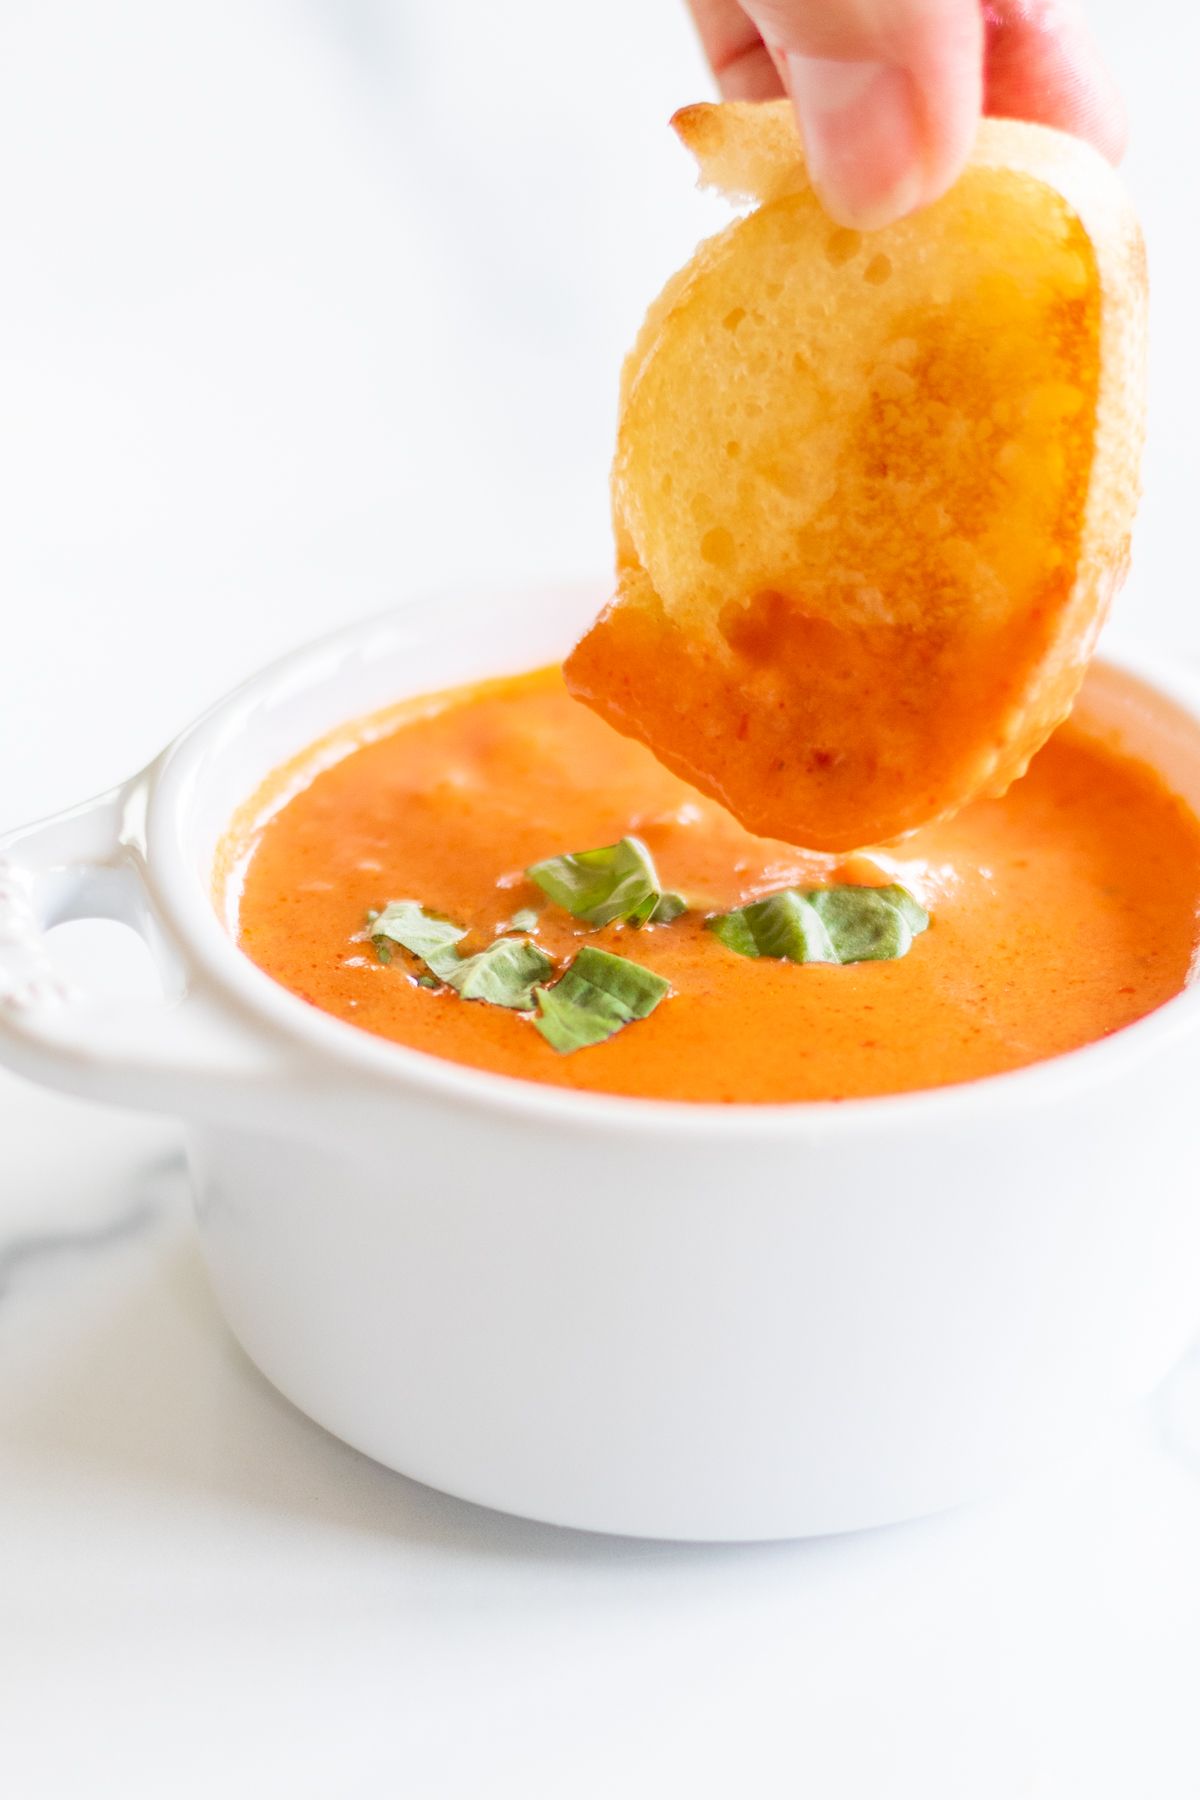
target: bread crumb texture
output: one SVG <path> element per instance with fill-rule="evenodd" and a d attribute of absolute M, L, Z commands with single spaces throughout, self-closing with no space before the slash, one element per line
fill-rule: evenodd
<path fill-rule="evenodd" d="M 833 225 L 809 188 L 788 107 L 782 103 L 687 107 L 675 122 L 708 182 L 757 204 L 701 248 L 652 306 L 625 367 L 612 487 L 618 564 L 616 597 L 566 663 L 571 690 L 758 832 L 824 851 L 895 839 L 983 794 L 1002 793 L 1071 707 L 1109 602 L 1127 567 L 1143 422 L 1145 271 L 1139 231 L 1119 180 L 1090 148 L 1039 126 L 987 121 L 970 167 L 943 200 L 918 215 L 866 236 Z"/>

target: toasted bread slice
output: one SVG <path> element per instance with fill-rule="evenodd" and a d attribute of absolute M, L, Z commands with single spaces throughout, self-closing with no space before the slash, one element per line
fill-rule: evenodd
<path fill-rule="evenodd" d="M 831 224 L 808 185 L 789 107 L 774 103 L 687 107 L 674 121 L 709 182 L 759 204 L 700 249 L 652 306 L 624 371 L 613 485 L 618 594 L 566 662 L 571 691 L 758 832 L 819 850 L 842 850 L 894 839 L 983 795 L 1003 793 L 1071 707 L 1110 600 L 1126 570 L 1143 430 L 1145 267 L 1140 232 L 1120 180 L 1092 148 L 1042 126 L 986 121 L 967 172 L 934 207 L 866 237 Z"/>

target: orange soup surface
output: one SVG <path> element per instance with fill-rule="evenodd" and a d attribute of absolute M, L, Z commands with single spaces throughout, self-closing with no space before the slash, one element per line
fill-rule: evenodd
<path fill-rule="evenodd" d="M 403 708 L 271 811 L 271 783 L 254 805 L 261 823 L 232 830 L 231 855 L 251 844 L 238 916 L 240 946 L 262 969 L 309 1003 L 378 1035 L 457 1063 L 531 1081 L 626 1095 L 724 1103 L 827 1100 L 939 1087 L 1023 1066 L 1106 1036 L 1163 1003 L 1186 985 L 1198 938 L 1200 826 L 1153 772 L 1089 735 L 1085 704 L 1003 799 L 983 801 L 885 851 L 839 860 L 755 836 L 568 695 L 554 669 L 450 692 Z M 419 964 L 404 951 L 382 964 L 365 929 L 369 910 L 407 898 L 470 929 L 460 951 L 481 950 L 524 908 L 539 914 L 533 936 L 561 969 L 585 941 L 657 970 L 672 988 L 651 1016 L 584 1050 L 559 1055 L 524 1014 L 418 984 Z M 704 917 L 778 890 L 843 882 L 904 884 L 931 913 L 931 925 L 901 958 L 838 967 L 739 956 L 705 928 Z M 550 902 L 524 871 L 538 860 L 610 844 L 630 833 L 649 848 L 664 886 L 686 896 L 691 910 L 667 925 L 587 927 Z"/>

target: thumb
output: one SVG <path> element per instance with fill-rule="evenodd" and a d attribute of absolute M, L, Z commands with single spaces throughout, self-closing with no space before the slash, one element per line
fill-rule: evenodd
<path fill-rule="evenodd" d="M 840 224 L 866 230 L 880 227 L 937 198 L 954 181 L 968 156 L 982 108 L 984 37 L 980 0 L 741 0 L 777 64 L 796 111 L 811 179 L 826 209 Z"/>

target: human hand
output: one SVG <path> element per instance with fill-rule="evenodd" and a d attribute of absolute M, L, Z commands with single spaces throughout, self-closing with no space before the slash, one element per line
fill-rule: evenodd
<path fill-rule="evenodd" d="M 861 229 L 878 228 L 934 200 L 954 182 L 969 153 L 981 113 L 1047 123 L 1087 139 L 1115 163 L 1124 149 L 1125 126 L 1122 102 L 1084 23 L 1081 0 L 688 0 L 703 44 L 725 99 L 765 99 L 788 93 L 795 107 L 811 179 L 827 210 L 840 224 Z"/>

